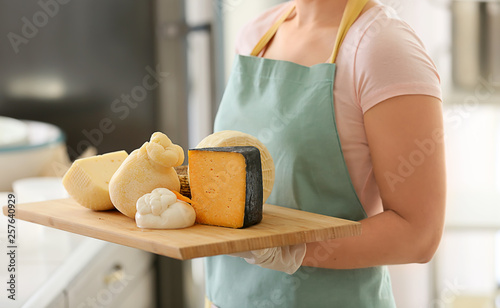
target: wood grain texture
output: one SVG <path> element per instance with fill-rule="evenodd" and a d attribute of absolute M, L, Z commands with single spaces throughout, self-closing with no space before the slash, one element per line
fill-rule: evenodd
<path fill-rule="evenodd" d="M 70 232 L 119 244 L 182 260 L 280 246 L 290 245 L 358 235 L 361 233 L 361 223 L 267 204 L 264 207 L 264 215 L 261 223 L 245 229 L 235 229 L 202 225 L 195 225 L 189 228 L 173 230 L 155 230 L 138 228 L 133 220 L 115 210 L 100 212 L 95 212 L 81 206 L 72 198 L 16 205 L 16 218 Z M 7 207 L 3 207 L 3 214 L 7 214 Z"/>

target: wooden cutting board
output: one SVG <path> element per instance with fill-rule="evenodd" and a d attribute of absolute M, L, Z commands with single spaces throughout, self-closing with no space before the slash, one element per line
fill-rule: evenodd
<path fill-rule="evenodd" d="M 182 260 L 280 246 L 290 245 L 358 235 L 362 232 L 360 223 L 268 204 L 264 205 L 264 213 L 262 222 L 246 229 L 235 229 L 202 225 L 195 225 L 189 228 L 173 230 L 155 230 L 138 228 L 133 220 L 115 210 L 102 212 L 95 212 L 81 206 L 72 198 L 16 205 L 16 219 L 23 220 L 90 237 L 144 250 L 154 253 Z M 3 206 L 3 214 L 7 214 L 7 208 Z"/>

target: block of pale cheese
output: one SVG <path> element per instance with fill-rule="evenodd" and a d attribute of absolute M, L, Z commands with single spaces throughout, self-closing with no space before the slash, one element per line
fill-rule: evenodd
<path fill-rule="evenodd" d="M 244 228 L 258 223 L 262 220 L 263 202 L 262 169 L 259 149 L 251 146 L 200 148 L 189 150 L 189 177 L 192 199 L 192 205 L 196 212 L 196 223 L 235 228 Z"/>
<path fill-rule="evenodd" d="M 263 202 L 264 204 L 272 192 L 275 176 L 275 167 L 270 153 L 264 144 L 254 136 L 239 131 L 227 130 L 217 132 L 206 137 L 196 146 L 196 148 L 219 147 L 244 146 L 252 146 L 256 147 L 260 150 L 263 182 Z"/>
<path fill-rule="evenodd" d="M 74 162 L 64 176 L 62 182 L 69 195 L 81 205 L 94 210 L 108 210 L 114 208 L 109 195 L 109 183 L 113 175 L 123 162 L 124 162 L 128 155 L 124 150 L 115 152 L 79 159 Z"/>
<path fill-rule="evenodd" d="M 184 153 L 181 147 L 172 143 L 170 139 L 164 134 L 156 131 L 151 137 L 149 142 L 145 142 L 141 148 L 133 151 L 115 173 L 111 179 L 109 187 L 110 198 L 114 206 L 122 213 L 130 218 L 134 218 L 136 213 L 136 203 L 139 198 L 146 194 L 151 192 L 156 188 L 165 188 L 179 192 L 180 188 L 180 183 L 176 172 L 173 167 L 181 165 L 184 159 Z"/>
<path fill-rule="evenodd" d="M 146 194 L 139 199 L 136 204 L 137 212 L 135 216 L 135 220 L 138 227 L 142 228 L 157 229 L 174 229 L 190 227 L 195 223 L 196 214 L 192 206 L 184 201 L 179 200 L 176 194 L 168 189 L 164 188 L 157 188 L 150 193 Z"/>

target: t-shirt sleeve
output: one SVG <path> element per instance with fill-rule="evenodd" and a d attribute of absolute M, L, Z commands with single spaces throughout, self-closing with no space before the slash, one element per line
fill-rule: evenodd
<path fill-rule="evenodd" d="M 354 83 L 356 91 L 357 100 L 361 107 L 363 114 L 378 103 L 390 98 L 402 95 L 427 95 L 436 97 L 442 100 L 441 93 L 440 79 L 435 65 L 427 53 L 423 44 L 413 30 L 405 23 L 398 19 L 386 19 L 385 22 L 375 22 L 367 28 L 358 46 L 354 63 Z"/>
<path fill-rule="evenodd" d="M 235 42 L 235 53 L 238 54 L 246 55 L 250 54 L 251 50 L 251 40 L 250 36 L 252 35 L 252 26 L 251 26 L 253 21 L 247 23 L 241 28 L 240 28 L 237 34 Z"/>

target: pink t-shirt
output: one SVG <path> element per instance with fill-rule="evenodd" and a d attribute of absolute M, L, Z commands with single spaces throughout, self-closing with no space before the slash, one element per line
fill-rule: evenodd
<path fill-rule="evenodd" d="M 435 65 L 426 52 L 422 42 L 408 25 L 400 19 L 392 8 L 378 4 L 359 17 L 349 30 L 339 51 L 336 62 L 337 70 L 335 79 L 334 94 L 337 127 L 346 163 L 354 188 L 369 217 L 383 211 L 382 202 L 373 171 L 371 158 L 364 125 L 363 114 L 378 103 L 395 96 L 416 94 L 433 96 L 441 99 L 440 80 Z M 254 19 L 241 29 L 236 42 L 236 54 L 249 55 L 261 37 L 284 12 L 289 8 L 291 3 L 287 2 L 273 7 Z"/>

